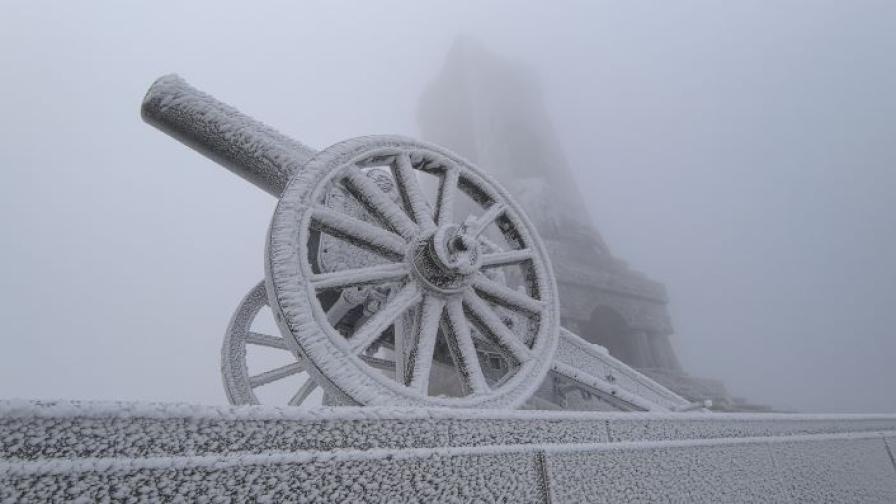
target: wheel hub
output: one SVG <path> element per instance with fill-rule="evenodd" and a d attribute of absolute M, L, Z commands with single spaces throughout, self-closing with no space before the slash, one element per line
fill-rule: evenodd
<path fill-rule="evenodd" d="M 411 262 L 415 273 L 426 286 L 441 293 L 454 293 L 462 291 L 468 284 L 473 275 L 481 267 L 481 257 L 478 240 L 463 227 L 452 224 L 437 228 L 434 232 L 420 239 L 412 250 Z"/>

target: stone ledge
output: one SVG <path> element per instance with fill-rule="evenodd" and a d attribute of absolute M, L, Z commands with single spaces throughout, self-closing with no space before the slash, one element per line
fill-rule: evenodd
<path fill-rule="evenodd" d="M 896 502 L 896 469 L 886 442 L 896 437 L 896 415 L 849 415 L 593 413 L 346 408 L 306 411 L 293 408 L 196 406 L 163 404 L 0 401 L 0 502 L 88 499 L 189 500 L 242 500 L 262 496 L 277 501 L 329 502 L 350 500 L 401 501 L 623 502 L 627 500 L 674 500 L 697 502 L 860 500 L 867 502 Z"/>

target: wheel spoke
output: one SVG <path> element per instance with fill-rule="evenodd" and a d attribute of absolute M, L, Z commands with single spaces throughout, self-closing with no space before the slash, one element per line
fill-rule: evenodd
<path fill-rule="evenodd" d="M 310 280 L 316 289 L 341 288 L 377 283 L 381 283 L 399 280 L 408 274 L 407 266 L 403 263 L 388 264 L 333 272 L 314 275 Z"/>
<path fill-rule="evenodd" d="M 448 346 L 465 388 L 469 392 L 475 394 L 488 392 L 489 388 L 481 369 L 467 320 L 464 314 L 462 305 L 459 300 L 453 300 L 447 304 Z"/>
<path fill-rule="evenodd" d="M 289 348 L 285 340 L 281 337 L 258 333 L 249 331 L 246 335 L 245 342 L 249 344 L 264 346 L 279 349 L 288 350 Z"/>
<path fill-rule="evenodd" d="M 296 362 L 283 366 L 249 377 L 249 384 L 252 389 L 287 377 L 302 372 L 304 368 L 303 364 L 300 362 Z"/>
<path fill-rule="evenodd" d="M 492 308 L 474 292 L 466 291 L 463 297 L 463 303 L 469 311 L 471 318 L 483 334 L 485 336 L 490 338 L 492 342 L 511 354 L 515 359 L 522 363 L 532 358 L 532 352 L 501 320 L 494 312 Z"/>
<path fill-rule="evenodd" d="M 320 230 L 341 238 L 366 249 L 391 259 L 399 259 L 403 258 L 407 245 L 400 237 L 391 232 L 363 221 L 324 207 L 315 207 L 312 214 L 312 222 Z"/>
<path fill-rule="evenodd" d="M 396 368 L 395 362 L 380 358 L 361 354 L 360 359 L 370 366 L 381 370 L 390 371 L 394 372 Z"/>
<path fill-rule="evenodd" d="M 538 314 L 545 308 L 545 303 L 492 280 L 479 273 L 474 279 L 473 286 L 483 298 L 513 310 L 518 311 L 522 310 L 534 314 Z"/>
<path fill-rule="evenodd" d="M 361 353 L 374 342 L 382 333 L 390 325 L 409 308 L 414 304 L 420 301 L 421 294 L 415 283 L 409 282 L 396 295 L 385 303 L 380 310 L 375 313 L 361 325 L 349 339 L 350 347 L 354 353 Z"/>
<path fill-rule="evenodd" d="M 487 253 L 482 256 L 482 267 L 496 267 L 516 264 L 530 260 L 534 257 L 530 249 L 519 249 L 499 252 Z"/>
<path fill-rule="evenodd" d="M 396 349 L 400 349 L 396 371 L 400 373 L 397 378 L 402 383 L 422 392 L 427 392 L 433 358 L 433 354 L 440 322 L 445 303 L 443 299 L 430 294 L 425 294 L 421 306 L 415 326 L 408 333 L 402 336 L 401 347 L 396 341 Z"/>
<path fill-rule="evenodd" d="M 408 154 L 400 154 L 397 157 L 394 167 L 394 177 L 401 195 L 412 214 L 414 220 L 424 231 L 434 227 L 434 222 L 431 209 L 417 179 Z"/>
<path fill-rule="evenodd" d="M 352 303 L 345 299 L 345 290 L 343 292 L 330 308 L 326 311 L 327 320 L 334 328 L 350 310 L 356 306 L 356 304 Z"/>
<path fill-rule="evenodd" d="M 473 235 L 477 237 L 500 215 L 507 209 L 506 205 L 496 202 L 494 202 L 473 224 L 470 231 Z"/>
<path fill-rule="evenodd" d="M 448 168 L 444 173 L 440 187 L 437 200 L 436 221 L 439 226 L 445 225 L 451 223 L 453 216 L 454 199 L 459 178 L 459 170 L 455 168 Z"/>
<path fill-rule="evenodd" d="M 359 169 L 355 168 L 349 170 L 344 179 L 347 189 L 373 213 L 385 221 L 390 227 L 407 240 L 413 239 L 417 232 L 417 227 L 403 209 L 381 190 L 379 186 Z"/>
<path fill-rule="evenodd" d="M 289 401 L 288 404 L 291 406 L 298 406 L 305 401 L 312 392 L 317 388 L 317 384 L 309 377 L 302 385 Z"/>

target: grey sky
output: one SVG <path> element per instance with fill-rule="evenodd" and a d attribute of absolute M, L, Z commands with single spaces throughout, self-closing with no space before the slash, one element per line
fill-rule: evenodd
<path fill-rule="evenodd" d="M 240 297 L 262 277 L 263 240 L 275 200 L 140 121 L 137 107 L 147 87 L 159 75 L 176 71 L 200 88 L 310 145 L 322 147 L 351 136 L 374 133 L 416 134 L 414 115 L 418 97 L 457 35 L 469 35 L 496 53 L 529 65 L 538 74 L 558 135 L 610 249 L 669 288 L 676 344 L 685 368 L 697 375 L 724 379 L 732 392 L 758 402 L 810 411 L 896 411 L 896 339 L 896 58 L 896 4 L 889 2 L 586 2 L 522 7 L 514 3 L 320 2 L 254 5 L 222 2 L 68 3 L 6 2 L 0 20 L 0 162 L 5 178 L 0 187 L 0 310 L 5 326 L 0 339 L 0 397 L 226 401 L 217 370 L 222 333 Z"/>

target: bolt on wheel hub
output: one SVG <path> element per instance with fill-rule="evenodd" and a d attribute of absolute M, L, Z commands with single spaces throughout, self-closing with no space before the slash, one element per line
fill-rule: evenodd
<path fill-rule="evenodd" d="M 478 239 L 467 232 L 465 228 L 453 224 L 438 228 L 435 232 L 421 239 L 414 248 L 411 260 L 414 272 L 426 287 L 444 294 L 460 293 L 469 283 L 481 266 L 481 258 Z"/>

